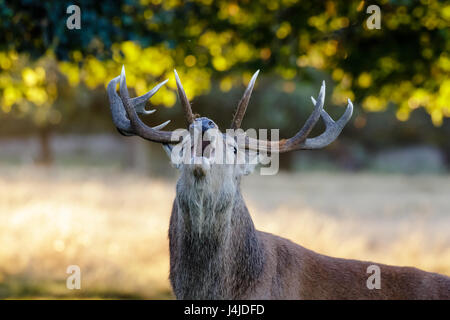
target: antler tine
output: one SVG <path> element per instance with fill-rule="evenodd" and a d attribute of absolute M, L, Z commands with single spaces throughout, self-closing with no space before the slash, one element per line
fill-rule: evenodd
<path fill-rule="evenodd" d="M 243 96 L 239 102 L 238 107 L 235 114 L 231 125 L 231 129 L 236 129 L 240 128 L 241 124 L 242 121 L 244 116 L 250 99 L 253 88 L 260 70 L 257 70 L 252 77 L 245 91 Z"/>
<path fill-rule="evenodd" d="M 126 112 L 122 104 L 121 100 L 116 91 L 116 87 L 119 80 L 121 76 L 117 76 L 117 77 L 111 80 L 108 84 L 107 88 L 107 92 L 110 104 L 111 113 L 113 122 L 117 129 L 121 134 L 129 136 L 133 135 L 129 119 L 126 116 Z"/>
<path fill-rule="evenodd" d="M 132 128 L 121 99 L 117 93 L 116 90 L 117 83 L 121 80 L 119 75 L 108 83 L 107 90 L 113 122 L 120 133 L 126 136 L 130 136 L 134 135 Z M 156 86 L 151 90 L 142 96 L 130 99 L 130 103 L 135 109 L 137 113 L 146 114 L 152 114 L 157 110 L 145 110 L 145 105 L 146 101 L 152 97 L 168 80 L 165 80 Z M 152 127 L 156 130 L 161 129 L 171 121 L 169 120 L 158 126 Z"/>
<path fill-rule="evenodd" d="M 153 128 L 147 126 L 141 121 L 136 112 L 141 110 L 142 107 L 142 113 L 146 113 L 145 106 L 145 101 L 156 93 L 161 86 L 165 84 L 167 80 L 157 86 L 149 92 L 142 96 L 130 100 L 126 83 L 125 70 L 123 66 L 121 75 L 110 81 L 107 88 L 108 94 L 110 101 L 110 105 L 113 121 L 119 131 L 120 132 L 125 135 L 137 135 L 148 140 L 161 143 L 175 143 L 178 141 L 172 141 L 171 136 L 173 135 L 168 131 L 160 131 L 161 128 L 168 124 L 168 121 Z M 117 95 L 116 86 L 119 80 L 119 85 L 120 97 Z"/>
<path fill-rule="evenodd" d="M 321 115 L 324 122 L 326 126 L 325 132 L 318 136 L 314 138 L 308 139 L 302 144 L 302 149 L 317 149 L 325 147 L 334 141 L 339 135 L 351 117 L 353 112 L 353 105 L 350 99 L 348 99 L 348 104 L 346 110 L 339 120 L 335 122 L 324 109 Z M 313 103 L 316 101 L 312 98 Z"/>
<path fill-rule="evenodd" d="M 269 141 L 259 140 L 247 137 L 243 140 L 244 144 L 240 147 L 257 151 L 264 151 L 284 153 L 285 152 L 304 149 L 320 149 L 332 143 L 339 135 L 344 127 L 351 118 L 353 111 L 353 105 L 350 99 L 348 99 L 348 104 L 345 112 L 338 121 L 334 121 L 323 108 L 325 93 L 325 82 L 323 82 L 317 102 L 312 96 L 311 98 L 315 108 L 313 112 L 308 119 L 305 124 L 295 136 L 289 139 L 283 139 L 279 141 Z M 319 119 L 321 116 L 326 126 L 325 132 L 314 138 L 307 138 L 312 129 Z"/>
<path fill-rule="evenodd" d="M 188 126 L 193 123 L 194 119 L 194 116 L 192 112 L 191 106 L 188 100 L 185 92 L 178 75 L 176 70 L 174 68 L 174 71 L 178 93 L 184 112 L 186 120 Z"/>
<path fill-rule="evenodd" d="M 155 109 L 151 110 L 145 110 L 145 106 L 147 101 L 164 85 L 168 82 L 168 79 L 165 80 L 157 85 L 151 90 L 145 94 L 141 96 L 133 98 L 130 99 L 130 103 L 135 107 L 137 113 L 148 115 L 153 113 L 157 111 Z"/>
<path fill-rule="evenodd" d="M 320 118 L 323 108 L 325 96 L 325 81 L 323 81 L 319 94 L 318 98 L 318 102 L 314 102 L 315 107 L 313 111 L 302 128 L 298 131 L 296 135 L 285 142 L 285 147 L 288 148 L 293 147 L 300 144 L 307 139 L 307 137 Z M 310 97 L 313 99 L 315 98 Z"/>

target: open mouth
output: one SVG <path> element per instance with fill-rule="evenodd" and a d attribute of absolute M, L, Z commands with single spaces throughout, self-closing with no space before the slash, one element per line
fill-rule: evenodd
<path fill-rule="evenodd" d="M 211 144 L 210 141 L 202 141 L 202 153 L 203 155 L 207 147 Z"/>
<path fill-rule="evenodd" d="M 213 151 L 214 151 L 210 141 L 200 141 L 198 142 L 193 144 L 191 147 L 192 156 L 199 157 L 211 158 L 213 155 Z"/>

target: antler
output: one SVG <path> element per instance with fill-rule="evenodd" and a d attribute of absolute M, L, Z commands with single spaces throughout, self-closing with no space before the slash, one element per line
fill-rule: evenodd
<path fill-rule="evenodd" d="M 247 136 L 243 141 L 238 140 L 240 147 L 256 151 L 267 151 L 283 153 L 296 150 L 307 149 L 320 149 L 330 144 L 337 138 L 344 127 L 351 117 L 353 110 L 353 104 L 349 98 L 348 103 L 345 113 L 336 123 L 323 108 L 325 96 L 325 80 L 322 85 L 317 101 L 312 96 L 311 98 L 315 107 L 305 124 L 294 136 L 288 139 L 283 139 L 279 141 L 268 141 L 255 139 Z M 233 126 L 235 123 L 239 126 L 245 111 L 258 71 L 253 77 L 240 102 L 235 118 L 237 121 L 233 120 Z M 326 126 L 325 132 L 314 138 L 307 137 L 321 116 Z"/>
<path fill-rule="evenodd" d="M 255 82 L 260 70 L 257 70 L 252 77 L 244 93 L 244 94 L 239 103 L 231 125 L 231 129 L 236 129 L 240 128 L 241 124 L 242 121 L 246 111 L 250 98 Z"/>
<path fill-rule="evenodd" d="M 189 125 L 193 123 L 194 119 L 194 116 L 192 112 L 191 106 L 188 100 L 185 92 L 182 85 L 177 73 L 176 70 L 174 70 L 178 93 L 184 112 L 188 128 L 190 126 Z"/>
<path fill-rule="evenodd" d="M 137 135 L 143 138 L 154 142 L 165 143 L 177 143 L 180 141 L 171 139 L 172 131 L 160 131 L 171 121 L 169 120 L 155 127 L 150 127 L 144 124 L 136 113 L 147 114 L 152 114 L 157 110 L 145 110 L 145 102 L 154 95 L 168 80 L 163 81 L 148 92 L 142 96 L 130 99 L 126 83 L 125 69 L 123 65 L 121 75 L 111 80 L 107 87 L 108 96 L 110 101 L 110 106 L 113 122 L 120 133 L 127 136 Z M 188 123 L 193 119 L 191 108 L 183 88 L 175 70 L 178 91 Z M 120 82 L 119 88 L 120 94 L 120 98 L 116 91 L 117 82 Z"/>

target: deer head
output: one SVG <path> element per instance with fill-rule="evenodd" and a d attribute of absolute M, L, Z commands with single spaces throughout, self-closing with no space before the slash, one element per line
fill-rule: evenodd
<path fill-rule="evenodd" d="M 136 113 L 151 114 L 156 110 L 146 110 L 145 105 L 147 100 L 152 97 L 167 80 L 159 84 L 150 91 L 142 96 L 130 99 L 126 83 L 125 70 L 123 66 L 121 75 L 110 81 L 107 88 L 113 121 L 119 132 L 127 136 L 136 135 L 150 141 L 161 143 L 173 161 L 174 152 L 184 154 L 184 161 L 175 164 L 185 179 L 194 179 L 198 184 L 218 185 L 226 181 L 233 183 L 252 171 L 255 165 L 253 160 L 260 152 L 271 153 L 282 153 L 295 150 L 323 148 L 335 140 L 352 115 L 353 106 L 350 100 L 343 116 L 336 123 L 323 108 L 325 95 L 325 81 L 323 83 L 317 99 L 311 98 L 315 107 L 305 124 L 292 138 L 275 141 L 268 141 L 256 139 L 245 135 L 240 129 L 259 70 L 252 77 L 236 110 L 229 130 L 225 133 L 221 132 L 213 120 L 206 117 L 194 117 L 189 101 L 176 71 L 174 71 L 179 96 L 184 113 L 187 127 L 189 134 L 182 134 L 174 132 L 160 130 L 170 122 L 169 120 L 155 127 L 149 127 L 142 122 Z M 326 125 L 326 131 L 314 138 L 307 138 L 311 131 L 321 117 Z M 115 89 L 118 81 L 120 85 L 120 98 Z M 186 155 L 190 155 L 190 159 L 185 159 Z"/>

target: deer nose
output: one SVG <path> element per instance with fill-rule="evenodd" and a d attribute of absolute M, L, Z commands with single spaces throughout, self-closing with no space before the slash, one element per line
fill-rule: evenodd
<path fill-rule="evenodd" d="M 206 132 L 208 130 L 216 127 L 216 124 L 211 120 L 205 117 L 201 117 L 203 118 L 197 118 L 195 121 L 197 122 L 196 125 L 200 125 L 201 127 L 202 133 Z"/>

